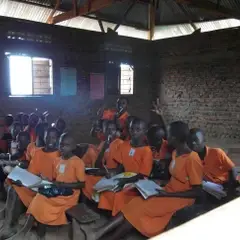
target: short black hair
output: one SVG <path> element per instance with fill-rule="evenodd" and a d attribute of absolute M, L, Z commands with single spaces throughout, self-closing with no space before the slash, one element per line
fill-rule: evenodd
<path fill-rule="evenodd" d="M 57 135 L 57 137 L 60 137 L 60 133 L 58 129 L 55 127 L 49 127 L 47 130 L 47 134 L 49 134 L 51 132 L 55 132 Z"/>
<path fill-rule="evenodd" d="M 106 128 L 108 128 L 108 126 L 112 124 L 116 126 L 117 128 L 117 124 L 116 121 L 112 120 L 107 120 L 106 124 Z"/>
<path fill-rule="evenodd" d="M 31 140 L 29 132 L 25 131 L 21 131 L 20 133 L 19 131 L 18 137 L 26 137 L 29 142 L 30 142 L 30 138 Z"/>
<path fill-rule="evenodd" d="M 156 140 L 161 140 L 163 139 L 165 135 L 165 131 L 164 130 L 161 126 L 155 125 L 153 126 L 152 127 L 148 129 L 147 136 L 148 138 L 152 138 Z"/>
<path fill-rule="evenodd" d="M 118 98 L 117 101 L 123 100 L 127 100 L 126 101 L 129 106 L 129 99 L 127 97 L 123 96 L 122 96 Z"/>
<path fill-rule="evenodd" d="M 175 121 L 170 124 L 171 134 L 171 135 L 177 139 L 177 141 L 181 142 L 184 143 L 182 142 L 187 142 L 187 141 L 189 134 L 189 129 L 188 124 L 181 121 Z"/>
<path fill-rule="evenodd" d="M 137 117 L 133 119 L 131 123 L 134 124 L 139 124 L 144 125 L 142 126 L 146 129 L 145 130 L 147 129 L 147 125 L 145 121 L 142 119 Z"/>

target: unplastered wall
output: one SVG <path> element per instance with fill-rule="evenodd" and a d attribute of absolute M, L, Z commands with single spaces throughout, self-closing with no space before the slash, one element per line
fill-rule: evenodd
<path fill-rule="evenodd" d="M 155 46 L 158 50 L 155 67 L 157 72 L 154 83 L 157 90 L 156 95 L 160 96 L 164 108 L 164 112 L 167 122 L 178 120 L 183 120 L 189 123 L 190 127 L 199 127 L 204 130 L 209 141 L 216 143 L 220 142 L 235 143 L 239 142 L 240 136 L 239 126 L 240 120 L 240 45 L 239 37 L 240 33 L 238 29 L 224 31 L 192 36 L 159 42 Z"/>

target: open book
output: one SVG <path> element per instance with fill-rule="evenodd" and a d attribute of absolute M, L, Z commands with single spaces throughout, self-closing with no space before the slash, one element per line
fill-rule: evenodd
<path fill-rule="evenodd" d="M 132 177 L 136 175 L 136 173 L 126 172 L 117 175 L 109 179 L 108 179 L 105 177 L 104 177 L 94 186 L 94 190 L 99 193 L 105 191 L 112 191 L 114 192 L 116 190 L 118 183 L 117 179 L 124 178 L 128 178 Z"/>
<path fill-rule="evenodd" d="M 44 180 L 37 176 L 29 172 L 28 171 L 17 166 L 11 171 L 11 172 L 8 176 L 8 178 L 14 181 L 18 181 L 19 179 L 23 185 L 24 186 L 28 188 L 32 188 L 33 190 L 37 191 L 37 188 L 41 186 L 51 185 L 52 183 L 48 181 Z"/>
<path fill-rule="evenodd" d="M 148 199 L 150 197 L 158 194 L 157 188 L 159 190 L 163 190 L 163 188 L 158 185 L 158 184 L 151 180 L 145 179 L 144 180 L 140 180 L 135 183 L 134 184 L 134 185 L 143 197 L 144 199 Z"/>
<path fill-rule="evenodd" d="M 203 190 L 212 195 L 218 199 L 220 199 L 227 196 L 227 194 L 224 190 L 223 186 L 222 185 L 207 181 L 203 181 L 202 184 Z"/>

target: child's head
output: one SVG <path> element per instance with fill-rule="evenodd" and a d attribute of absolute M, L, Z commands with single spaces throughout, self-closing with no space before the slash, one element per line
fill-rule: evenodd
<path fill-rule="evenodd" d="M 197 128 L 194 128 L 190 130 L 190 133 L 188 139 L 188 144 L 191 149 L 196 152 L 202 152 L 205 146 L 205 139 L 204 134 L 202 130 Z"/>
<path fill-rule="evenodd" d="M 179 145 L 187 143 L 187 141 L 189 134 L 189 129 L 188 124 L 185 123 L 181 121 L 177 121 L 171 123 L 168 128 L 168 141 L 169 145 L 175 147 L 173 148 L 177 148 Z"/>
<path fill-rule="evenodd" d="M 13 124 L 14 119 L 12 115 L 10 114 L 8 114 L 5 118 L 5 124 L 8 128 L 9 127 Z"/>
<path fill-rule="evenodd" d="M 128 106 L 129 102 L 128 98 L 124 97 L 121 97 L 117 99 L 116 107 L 118 111 L 118 112 L 122 112 L 126 111 Z"/>
<path fill-rule="evenodd" d="M 11 134 L 13 139 L 16 139 L 17 135 L 21 132 L 22 128 L 22 126 L 20 122 L 14 122 L 12 125 L 11 130 Z"/>
<path fill-rule="evenodd" d="M 48 128 L 46 133 L 45 136 L 45 149 L 49 151 L 53 151 L 57 149 L 59 137 L 59 132 L 56 128 L 52 127 Z"/>
<path fill-rule="evenodd" d="M 66 133 L 65 133 L 61 135 L 59 143 L 59 150 L 63 159 L 67 159 L 73 156 L 73 152 L 76 148 L 76 143 L 74 139 L 70 134 Z"/>
<path fill-rule="evenodd" d="M 107 120 L 106 127 L 105 134 L 104 134 L 106 138 L 107 138 L 110 134 L 111 138 L 115 138 L 117 133 L 117 126 L 115 121 L 109 120 L 108 122 Z"/>
<path fill-rule="evenodd" d="M 65 119 L 59 118 L 56 120 L 55 126 L 58 130 L 60 133 L 64 133 L 63 132 L 66 128 L 66 122 L 63 120 Z"/>
<path fill-rule="evenodd" d="M 27 126 L 29 122 L 29 115 L 24 113 L 23 115 L 22 113 L 21 120 L 23 126 Z"/>
<path fill-rule="evenodd" d="M 47 132 L 48 128 L 48 124 L 46 123 L 38 123 L 36 127 L 35 126 L 36 140 L 36 146 L 39 147 L 43 147 L 45 144 L 45 136 Z"/>
<path fill-rule="evenodd" d="M 29 117 L 28 125 L 32 128 L 35 128 L 39 121 L 39 117 L 34 113 L 31 113 Z"/>
<path fill-rule="evenodd" d="M 22 151 L 25 151 L 30 142 L 30 134 L 27 132 L 19 132 L 19 134 L 17 136 L 18 149 Z"/>
<path fill-rule="evenodd" d="M 149 129 L 147 133 L 147 136 L 148 144 L 152 147 L 158 150 L 160 150 L 160 148 L 162 144 L 162 140 L 164 137 L 165 133 L 163 129 L 159 126 L 153 126 L 150 128 Z"/>
<path fill-rule="evenodd" d="M 131 140 L 134 141 L 144 141 L 146 136 L 146 130 L 147 132 L 146 125 L 146 124 L 144 120 L 138 118 L 134 118 L 130 125 L 130 132 Z"/>

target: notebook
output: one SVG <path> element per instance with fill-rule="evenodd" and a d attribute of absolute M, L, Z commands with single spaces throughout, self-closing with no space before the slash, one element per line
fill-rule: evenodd
<path fill-rule="evenodd" d="M 203 181 L 202 184 L 203 190 L 212 195 L 218 199 L 220 199 L 227 196 L 227 194 L 224 190 L 223 186 L 222 185 L 207 181 Z"/>
<path fill-rule="evenodd" d="M 158 185 L 158 184 L 151 180 L 145 179 L 144 180 L 140 180 L 133 184 L 140 193 L 144 199 L 148 199 L 150 197 L 158 194 L 157 188 L 159 190 L 163 190 L 163 188 Z"/>
<path fill-rule="evenodd" d="M 126 172 L 117 175 L 109 179 L 108 179 L 105 177 L 104 177 L 94 186 L 94 190 L 99 193 L 101 192 L 108 191 L 112 191 L 114 192 L 116 190 L 118 183 L 117 179 L 122 178 L 128 178 L 132 177 L 136 175 L 136 173 Z"/>
<path fill-rule="evenodd" d="M 35 189 L 41 186 L 50 185 L 52 184 L 52 183 L 48 181 L 44 180 L 37 176 L 29 172 L 28 171 L 17 166 L 11 171 L 11 172 L 8 176 L 8 178 L 14 181 L 18 181 L 18 180 L 22 182 L 23 186 L 30 188 L 36 188 L 33 190 L 37 190 Z"/>

